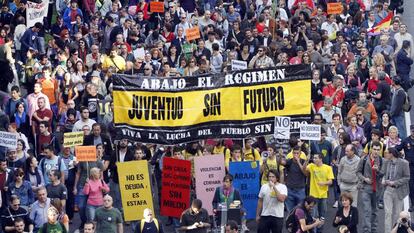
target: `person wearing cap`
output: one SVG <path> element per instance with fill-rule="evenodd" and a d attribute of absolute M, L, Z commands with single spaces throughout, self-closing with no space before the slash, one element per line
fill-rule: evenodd
<path fill-rule="evenodd" d="M 410 126 L 410 134 L 407 138 L 402 138 L 402 140 L 401 144 L 397 145 L 395 148 L 399 151 L 403 151 L 405 156 L 405 159 L 409 162 L 410 174 L 414 174 L 414 124 L 413 124 L 411 125 Z M 410 213 L 414 211 L 414 176 L 412 175 L 410 176 L 409 187 L 409 194 L 411 206 L 409 209 Z"/>

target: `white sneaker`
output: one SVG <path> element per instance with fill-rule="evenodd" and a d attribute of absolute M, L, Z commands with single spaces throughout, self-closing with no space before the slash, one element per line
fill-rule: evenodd
<path fill-rule="evenodd" d="M 335 208 L 339 207 L 338 206 L 338 201 L 335 201 L 335 202 L 332 207 Z"/>
<path fill-rule="evenodd" d="M 250 231 L 247 227 L 247 226 L 243 224 L 242 227 L 242 232 L 249 232 Z"/>

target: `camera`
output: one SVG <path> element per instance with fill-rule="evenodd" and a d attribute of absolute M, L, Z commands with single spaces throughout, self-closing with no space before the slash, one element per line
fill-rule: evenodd
<path fill-rule="evenodd" d="M 407 224 L 408 220 L 407 218 L 403 218 L 402 217 L 401 222 L 405 224 L 406 222 Z"/>
<path fill-rule="evenodd" d="M 265 161 L 266 161 L 269 156 L 270 156 L 270 152 L 268 151 L 263 151 L 261 154 L 262 160 Z"/>

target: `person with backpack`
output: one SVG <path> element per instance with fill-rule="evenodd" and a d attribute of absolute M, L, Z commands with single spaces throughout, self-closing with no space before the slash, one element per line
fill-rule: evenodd
<path fill-rule="evenodd" d="M 383 162 L 381 157 L 379 156 L 381 148 L 381 144 L 378 142 L 373 142 L 372 147 L 370 154 L 363 157 L 360 161 L 358 165 L 357 174 L 360 181 L 360 193 L 363 206 L 362 206 L 364 214 L 363 219 L 363 228 L 364 232 L 377 232 L 378 226 L 377 196 L 377 192 L 381 181 L 382 173 L 381 169 Z"/>
<path fill-rule="evenodd" d="M 56 156 L 54 151 L 53 145 L 49 144 L 45 144 L 47 145 L 43 145 L 43 152 L 45 156 L 40 162 L 39 166 L 44 177 L 44 180 L 46 185 L 52 182 L 49 178 L 50 171 L 54 170 L 58 170 L 61 174 L 60 180 L 63 185 L 65 181 L 65 175 L 64 173 L 66 169 L 66 166 L 61 157 Z"/>
<path fill-rule="evenodd" d="M 154 233 L 154 232 L 158 233 L 162 233 L 164 232 L 163 228 L 158 219 L 157 219 L 153 216 L 153 212 L 151 209 L 147 208 L 143 210 L 143 216 L 144 218 L 139 221 L 138 220 L 138 224 L 134 231 L 134 233 Z"/>
<path fill-rule="evenodd" d="M 402 79 L 397 76 L 393 78 L 393 89 L 394 91 L 392 97 L 390 113 L 392 122 L 398 129 L 399 135 L 400 133 L 400 138 L 406 138 L 405 120 L 404 115 L 403 104 L 401 104 L 406 102 L 407 93 L 405 91 L 402 87 Z"/>
<path fill-rule="evenodd" d="M 289 233 L 311 233 L 315 229 L 323 225 L 325 220 L 319 218 L 315 219 L 311 216 L 317 200 L 311 196 L 307 196 L 303 201 L 303 202 L 290 211 L 286 219 L 286 227 Z"/>
<path fill-rule="evenodd" d="M 257 207 L 256 216 L 256 220 L 258 224 L 258 233 L 264 233 L 272 231 L 272 233 L 282 233 L 283 228 L 284 208 L 284 202 L 287 197 L 287 188 L 285 184 L 280 183 L 280 174 L 274 169 L 268 170 L 268 182 L 261 186 Z"/>
<path fill-rule="evenodd" d="M 67 233 L 67 231 L 64 225 L 59 221 L 58 222 L 59 211 L 54 207 L 52 206 L 47 209 L 47 219 L 48 221 L 42 225 L 43 226 L 39 229 L 38 233 Z"/>

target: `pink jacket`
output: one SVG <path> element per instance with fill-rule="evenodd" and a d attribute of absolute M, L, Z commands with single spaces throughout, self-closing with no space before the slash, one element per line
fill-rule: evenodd
<path fill-rule="evenodd" d="M 84 189 L 84 194 L 89 195 L 88 197 L 87 204 L 89 205 L 98 206 L 102 206 L 103 204 L 103 198 L 102 187 L 103 189 L 107 193 L 110 191 L 109 186 L 102 180 L 90 180 L 85 184 Z"/>

